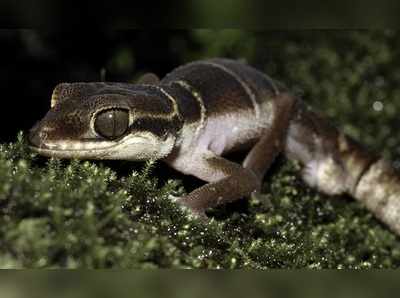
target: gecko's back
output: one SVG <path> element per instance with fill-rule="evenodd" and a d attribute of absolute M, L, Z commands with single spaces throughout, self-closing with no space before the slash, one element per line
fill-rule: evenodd
<path fill-rule="evenodd" d="M 179 84 L 184 87 L 198 92 L 201 96 L 209 117 L 220 114 L 225 114 L 230 112 L 245 111 L 253 111 L 256 117 L 260 116 L 260 106 L 268 97 L 275 96 L 279 91 L 273 80 L 254 68 L 243 63 L 227 59 L 223 59 L 219 58 L 200 61 L 187 64 L 177 68 L 165 77 L 161 82 L 163 84 Z"/>
<path fill-rule="evenodd" d="M 244 63 L 227 59 L 216 58 L 190 63 L 176 68 L 161 81 L 161 86 L 176 99 L 185 123 L 195 127 L 195 134 L 200 135 L 199 142 L 192 146 L 207 146 L 218 155 L 229 151 L 251 146 L 262 133 L 262 130 L 270 125 L 273 113 L 270 99 L 276 97 L 280 91 L 276 83 L 263 73 Z"/>

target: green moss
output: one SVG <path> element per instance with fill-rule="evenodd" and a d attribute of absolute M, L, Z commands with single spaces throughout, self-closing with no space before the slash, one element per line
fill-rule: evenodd
<path fill-rule="evenodd" d="M 397 268 L 400 263 L 400 240 L 356 202 L 347 197 L 328 197 L 311 190 L 298 178 L 299 166 L 280 158 L 266 177 L 263 196 L 239 202 L 210 211 L 211 221 L 206 223 L 198 221 L 169 200 L 168 195 L 180 195 L 190 190 L 190 186 L 165 175 L 165 169 L 161 164 L 147 163 L 140 169 L 131 170 L 131 165 L 114 162 L 65 161 L 39 157 L 29 151 L 21 133 L 15 143 L 0 145 L 0 266 L 4 268 L 26 267 L 33 268 L 53 267 L 126 268 L 370 268 Z M 346 32 L 314 31 L 285 33 L 233 31 L 224 32 L 202 31 L 193 33 L 193 38 L 199 46 L 198 50 L 187 53 L 187 57 L 224 56 L 235 58 L 244 58 L 269 74 L 285 82 L 312 105 L 332 118 L 339 127 L 371 148 L 397 160 L 398 154 L 396 150 L 400 137 L 395 134 L 397 125 L 396 111 L 400 110 L 398 69 L 400 61 L 396 53 L 399 38 L 392 31 L 372 32 Z M 384 106 L 378 111 L 372 108 L 377 100 Z"/>

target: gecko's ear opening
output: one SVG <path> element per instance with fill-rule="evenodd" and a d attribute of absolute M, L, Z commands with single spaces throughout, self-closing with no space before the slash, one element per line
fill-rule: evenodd
<path fill-rule="evenodd" d="M 159 84 L 160 80 L 158 76 L 156 74 L 152 73 L 146 73 L 141 76 L 135 81 L 135 84 L 141 84 L 154 85 Z"/>

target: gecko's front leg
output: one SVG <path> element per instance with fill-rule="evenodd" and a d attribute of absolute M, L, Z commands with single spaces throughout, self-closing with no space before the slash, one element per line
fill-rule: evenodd
<path fill-rule="evenodd" d="M 242 165 L 237 164 L 217 155 L 210 151 L 198 152 L 187 156 L 181 164 L 180 171 L 197 177 L 209 183 L 193 191 L 189 194 L 179 199 L 178 202 L 191 209 L 194 213 L 202 215 L 206 209 L 247 197 L 260 190 L 263 177 L 275 158 L 283 149 L 287 131 L 296 100 L 292 96 L 284 94 L 276 98 L 274 102 L 275 113 L 273 122 L 271 126 L 263 131 L 259 140 L 246 157 Z M 172 158 L 169 162 L 173 167 L 177 165 Z"/>
<path fill-rule="evenodd" d="M 179 199 L 178 202 L 189 208 L 196 214 L 203 215 L 206 209 L 230 202 L 248 196 L 254 191 L 260 188 L 261 181 L 254 172 L 224 158 L 215 155 L 210 151 L 202 153 L 199 157 L 192 161 L 189 171 L 191 174 L 209 183 L 193 191 L 187 195 Z"/>

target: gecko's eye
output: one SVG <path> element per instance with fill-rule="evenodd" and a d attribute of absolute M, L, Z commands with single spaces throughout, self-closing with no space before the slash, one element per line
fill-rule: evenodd
<path fill-rule="evenodd" d="M 96 115 L 96 118 L 94 123 L 94 127 L 97 133 L 103 137 L 109 139 L 115 139 L 123 135 L 127 131 L 129 124 L 129 114 L 128 110 L 124 109 L 109 109 L 101 112 Z"/>

